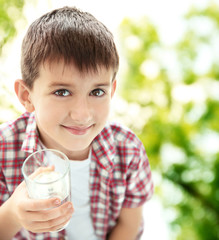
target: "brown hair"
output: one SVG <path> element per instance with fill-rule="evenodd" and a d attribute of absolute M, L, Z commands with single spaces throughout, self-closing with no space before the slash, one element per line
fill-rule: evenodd
<path fill-rule="evenodd" d="M 119 63 L 119 59 L 112 33 L 100 22 L 93 16 L 87 12 L 83 12 L 73 7 L 63 7 L 49 12 L 33 22 L 30 26 L 23 40 L 21 56 L 21 67 L 22 77 L 28 87 L 32 89 L 34 81 L 39 75 L 39 66 L 48 60 L 50 62 L 64 60 L 65 64 L 74 64 L 81 72 L 88 71 L 97 71 L 99 65 L 114 70 L 114 79 L 118 69 Z"/>

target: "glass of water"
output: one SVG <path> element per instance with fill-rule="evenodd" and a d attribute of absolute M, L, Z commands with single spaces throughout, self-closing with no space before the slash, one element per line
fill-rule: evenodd
<path fill-rule="evenodd" d="M 28 192 L 29 197 L 35 199 L 46 199 L 56 197 L 60 199 L 62 204 L 66 202 L 71 200 L 70 183 L 70 165 L 68 157 L 63 153 L 57 150 L 51 149 L 43 149 L 33 153 L 29 156 L 25 160 L 22 167 L 22 171 L 26 184 Z M 58 232 L 67 226 L 67 225 L 62 228 L 57 230 Z"/>

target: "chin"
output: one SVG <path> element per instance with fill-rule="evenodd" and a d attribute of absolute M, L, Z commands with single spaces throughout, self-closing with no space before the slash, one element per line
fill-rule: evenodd
<path fill-rule="evenodd" d="M 70 145 L 64 146 L 63 144 L 63 147 L 66 151 L 71 152 L 82 152 L 87 150 L 90 146 L 90 144 L 84 145 L 85 144 L 81 145 L 76 144 L 74 145 L 68 146 Z"/>

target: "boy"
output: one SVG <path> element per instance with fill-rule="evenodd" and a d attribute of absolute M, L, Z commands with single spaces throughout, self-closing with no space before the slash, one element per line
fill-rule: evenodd
<path fill-rule="evenodd" d="M 75 8 L 65 7 L 46 14 L 32 23 L 23 39 L 21 62 L 22 79 L 15 80 L 15 91 L 26 112 L 15 121 L 3 124 L 0 128 L 1 147 L 0 152 L 0 235 L 2 240 L 13 239 L 46 239 L 95 240 L 99 239 L 120 240 L 129 240 L 139 239 L 142 231 L 142 204 L 151 197 L 153 189 L 149 164 L 143 145 L 131 131 L 118 124 L 106 123 L 110 108 L 110 102 L 115 92 L 116 86 L 116 74 L 118 70 L 119 59 L 112 35 L 105 26 L 88 13 L 82 12 Z M 72 202 L 61 204 L 58 198 L 39 200 L 29 198 L 21 171 L 21 167 L 25 158 L 35 151 L 43 148 L 52 148 L 62 151 L 67 155 L 71 162 L 72 194 Z M 60 232 L 54 232 L 71 220 L 68 227 Z"/>

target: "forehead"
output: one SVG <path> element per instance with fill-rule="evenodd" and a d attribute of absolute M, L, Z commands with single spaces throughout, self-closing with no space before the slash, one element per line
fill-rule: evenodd
<path fill-rule="evenodd" d="M 57 80 L 62 81 L 71 81 L 75 79 L 94 79 L 98 80 L 99 79 L 106 80 L 108 79 L 109 81 L 113 80 L 113 75 L 114 73 L 112 69 L 107 69 L 103 66 L 98 66 L 97 69 L 92 69 L 81 71 L 76 67 L 74 63 L 71 63 L 67 64 L 63 61 L 57 61 L 51 62 L 47 61 L 42 64 L 41 65 L 39 69 L 39 78 L 45 78 L 50 80 L 51 81 Z"/>

